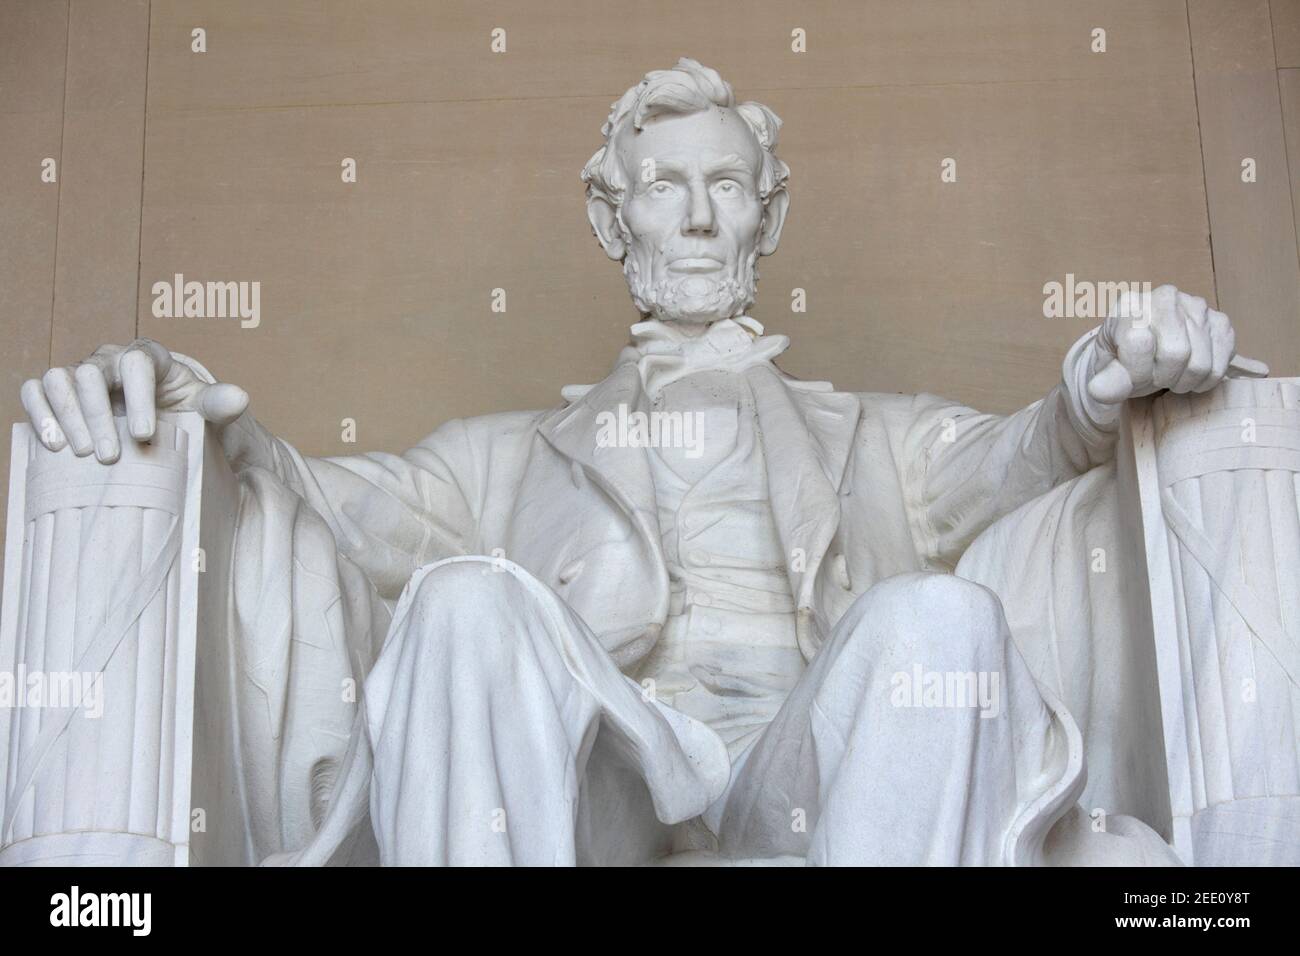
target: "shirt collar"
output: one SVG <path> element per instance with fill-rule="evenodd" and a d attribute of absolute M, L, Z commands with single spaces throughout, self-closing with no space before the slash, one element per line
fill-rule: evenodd
<path fill-rule="evenodd" d="M 631 326 L 631 344 L 622 350 L 617 364 L 636 363 L 647 393 L 653 396 L 671 382 L 700 371 L 718 370 L 738 373 L 753 365 L 767 363 L 788 349 L 790 341 L 785 335 L 764 336 L 764 327 L 751 317 L 743 316 L 715 321 L 702 333 L 694 336 L 683 334 L 678 323 L 655 320 L 644 321 Z"/>

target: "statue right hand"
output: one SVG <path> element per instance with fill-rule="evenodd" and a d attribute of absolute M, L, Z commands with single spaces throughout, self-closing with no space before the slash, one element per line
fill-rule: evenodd
<path fill-rule="evenodd" d="M 104 345 L 76 367 L 55 367 L 46 372 L 42 378 L 25 381 L 21 389 L 21 401 L 42 444 L 53 452 L 70 443 L 75 454 L 83 457 L 93 452 L 100 463 L 111 464 L 120 457 L 120 445 L 113 414 L 125 412 L 132 437 L 143 442 L 153 438 L 158 411 L 196 411 L 213 424 L 224 425 L 238 418 L 247 407 L 250 398 L 244 390 L 232 384 L 211 384 L 201 379 L 196 372 L 157 342 L 140 338 L 128 346 Z"/>

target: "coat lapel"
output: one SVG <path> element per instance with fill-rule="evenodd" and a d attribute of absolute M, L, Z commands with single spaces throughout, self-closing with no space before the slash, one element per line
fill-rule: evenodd
<path fill-rule="evenodd" d="M 861 405 L 855 394 L 834 391 L 820 383 L 805 383 L 784 377 L 773 365 L 761 365 L 745 372 L 754 394 L 756 412 L 761 430 L 771 503 L 782 546 L 787 555 L 790 586 L 796 600 L 800 646 L 806 649 L 817 646 L 817 639 L 811 634 L 815 580 L 840 520 L 839 492 L 861 413 Z"/>
<path fill-rule="evenodd" d="M 643 513 L 653 520 L 647 524 L 657 532 L 658 527 L 653 480 L 647 449 L 643 447 L 598 447 L 597 440 L 606 413 L 618 420 L 621 408 L 627 411 L 643 410 L 645 399 L 638 372 L 634 365 L 625 363 L 571 404 L 548 415 L 539 425 L 540 434 L 561 454 L 602 478 L 617 494 L 621 503 L 634 514 Z"/>
<path fill-rule="evenodd" d="M 626 514 L 652 566 L 645 571 L 649 576 L 637 581 L 637 586 L 653 588 L 649 603 L 654 624 L 662 624 L 668 611 L 668 579 L 659 526 L 654 484 L 647 448 L 638 446 L 600 447 L 597 442 L 606 413 L 618 420 L 621 408 L 628 412 L 645 409 L 646 400 L 636 365 L 622 364 L 605 379 L 574 399 L 571 404 L 549 414 L 538 424 L 538 432 L 560 455 L 569 460 L 576 476 L 580 472 L 604 490 Z"/>

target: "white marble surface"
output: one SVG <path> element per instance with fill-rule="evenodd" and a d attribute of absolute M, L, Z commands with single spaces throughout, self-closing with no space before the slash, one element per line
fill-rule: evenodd
<path fill-rule="evenodd" d="M 789 344 L 746 315 L 756 296 L 757 258 L 777 251 L 789 203 L 786 166 L 775 155 L 780 120 L 763 105 L 740 102 L 714 71 L 686 59 L 631 88 L 611 109 L 604 143 L 584 169 L 590 222 L 605 255 L 621 264 L 642 321 L 602 382 L 568 388 L 559 407 L 447 422 L 408 452 L 309 460 L 257 423 L 246 392 L 152 341 L 104 347 L 75 369 L 56 369 L 24 386 L 23 399 L 40 439 L 72 466 L 117 474 L 158 430 L 157 412 L 198 412 L 238 480 L 224 515 L 229 558 L 200 588 L 231 629 L 196 675 L 206 746 L 194 767 L 221 813 L 198 860 L 252 863 L 517 864 L 763 862 L 1012 865 L 1175 862 L 1165 817 L 1117 812 L 1099 818 L 1083 804 L 1090 740 L 1067 705 L 1072 689 L 1021 638 L 1005 592 L 972 581 L 1017 573 L 1036 545 L 1005 534 L 1001 550 L 970 546 L 1073 483 L 1113 471 L 1124 402 L 1158 392 L 1207 393 L 1230 374 L 1266 375 L 1264 367 L 1236 355 L 1229 318 L 1168 285 L 1124 305 L 1066 355 L 1061 382 L 1040 401 L 1010 416 L 984 415 L 931 395 L 850 393 L 788 377 L 772 362 Z M 83 797 L 76 775 L 37 783 Z M 1106 681 L 1102 657 L 1070 678 Z M 94 586 L 104 571 L 82 565 L 76 587 Z M 5 573 L 28 589 L 32 575 L 11 559 Z M 143 545 L 123 548 L 127 566 L 151 557 Z M 1275 759 L 1258 740 L 1247 741 L 1253 760 Z M 109 732 L 96 745 L 121 749 L 127 736 Z M 1164 667 L 1156 694 L 1173 693 Z M 1168 797 L 1145 785 L 1150 806 Z"/>

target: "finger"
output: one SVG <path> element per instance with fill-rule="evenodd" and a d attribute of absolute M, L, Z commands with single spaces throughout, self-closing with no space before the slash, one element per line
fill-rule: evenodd
<path fill-rule="evenodd" d="M 118 365 L 130 431 L 133 437 L 142 441 L 152 438 L 156 424 L 157 383 L 164 379 L 172 364 L 170 353 L 157 343 L 147 339 L 138 339 L 122 353 Z"/>
<path fill-rule="evenodd" d="M 1184 371 L 1170 388 L 1177 393 L 1198 392 L 1210 375 L 1214 356 L 1212 342 L 1208 327 L 1204 325 L 1192 325 L 1185 329 L 1189 346 L 1188 358 Z"/>
<path fill-rule="evenodd" d="M 1139 292 L 1131 289 L 1128 295 L 1140 303 L 1140 310 L 1137 314 L 1141 319 L 1134 323 L 1140 327 L 1151 328 L 1161 317 L 1171 315 L 1177 311 L 1178 291 L 1173 285 L 1164 284 L 1148 292 Z"/>
<path fill-rule="evenodd" d="M 96 456 L 101 463 L 111 464 L 120 457 L 120 443 L 112 411 L 108 386 L 102 371 L 97 364 L 84 363 L 77 367 L 74 374 L 79 402 L 93 441 Z"/>
<path fill-rule="evenodd" d="M 1224 379 L 1235 347 L 1235 333 L 1228 318 L 1224 313 L 1210 309 L 1207 314 L 1207 330 L 1210 338 L 1211 354 L 1211 368 L 1209 373 L 1201 383 L 1193 391 L 1199 392 L 1208 391 Z"/>
<path fill-rule="evenodd" d="M 66 444 L 66 438 L 47 399 L 41 382 L 36 379 L 28 379 L 20 389 L 20 398 L 39 439 L 48 450 L 56 452 L 62 449 Z"/>
<path fill-rule="evenodd" d="M 1124 321 L 1128 320 L 1138 327 L 1149 327 L 1151 317 L 1153 294 L 1140 292 L 1136 289 L 1126 289 L 1117 301 L 1109 318 L 1114 330 L 1118 330 Z"/>
<path fill-rule="evenodd" d="M 1109 405 L 1117 404 L 1128 399 L 1134 390 L 1133 380 L 1122 362 L 1118 360 L 1113 360 L 1094 376 L 1087 386 L 1089 395 L 1099 403 Z"/>
<path fill-rule="evenodd" d="M 206 386 L 200 394 L 198 402 L 198 410 L 206 421 L 219 425 L 224 425 L 235 420 L 248 408 L 249 396 L 241 387 L 227 383 Z"/>
<path fill-rule="evenodd" d="M 1156 351 L 1151 384 L 1156 388 L 1173 388 L 1185 371 L 1191 355 L 1191 347 L 1189 339 L 1190 323 L 1189 318 L 1184 312 L 1179 301 L 1175 301 L 1171 308 L 1157 310 L 1155 315 Z"/>
<path fill-rule="evenodd" d="M 1116 349 L 1119 361 L 1123 364 L 1132 382 L 1134 394 L 1144 394 L 1151 390 L 1154 378 L 1154 366 L 1156 354 L 1156 336 L 1150 327 L 1128 324 L 1119 329 L 1116 339 Z"/>
<path fill-rule="evenodd" d="M 174 363 L 172 356 L 169 350 L 160 343 L 154 340 L 146 338 L 139 338 L 128 347 L 128 351 L 132 349 L 145 351 L 154 363 L 156 380 L 162 383 L 166 378 Z"/>
<path fill-rule="evenodd" d="M 80 457 L 89 454 L 93 449 L 91 436 L 80 407 L 71 370 L 65 367 L 56 367 L 48 370 L 43 377 L 42 384 L 48 401 L 75 454 Z"/>
<path fill-rule="evenodd" d="M 1142 298 L 1135 292 L 1126 290 L 1121 295 L 1098 331 L 1095 342 L 1100 354 L 1118 357 L 1118 337 L 1131 326 L 1144 326 L 1148 324 L 1145 304 Z"/>
<path fill-rule="evenodd" d="M 1230 376 L 1236 378 L 1266 378 L 1270 374 L 1268 365 L 1260 361 L 1248 358 L 1236 353 L 1229 362 Z"/>
<path fill-rule="evenodd" d="M 119 345 L 102 345 L 86 359 L 84 364 L 92 364 L 99 367 L 110 390 L 116 390 L 121 388 L 121 381 L 119 373 L 119 365 L 120 359 L 126 348 Z"/>
<path fill-rule="evenodd" d="M 1179 291 L 1177 298 L 1178 309 L 1188 320 L 1197 325 L 1204 325 L 1207 321 L 1209 308 L 1207 301 L 1202 297 Z"/>

